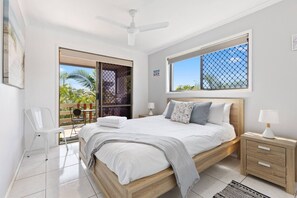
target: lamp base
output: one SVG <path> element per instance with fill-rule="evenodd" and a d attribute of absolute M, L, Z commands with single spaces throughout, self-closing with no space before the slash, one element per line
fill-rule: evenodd
<path fill-rule="evenodd" d="M 149 116 L 153 116 L 153 113 L 151 108 L 149 111 L 149 115 L 148 113 Z"/>
<path fill-rule="evenodd" d="M 272 128 L 266 128 L 262 135 L 262 137 L 272 139 L 276 138 L 275 137 L 275 136 L 272 130 L 270 129 Z"/>

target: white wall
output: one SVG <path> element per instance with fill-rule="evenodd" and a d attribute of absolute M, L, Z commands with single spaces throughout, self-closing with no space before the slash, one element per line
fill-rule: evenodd
<path fill-rule="evenodd" d="M 1 63 L 0 75 L 0 107 L 1 111 L 0 116 L 0 132 L 1 136 L 0 141 L 0 197 L 4 197 L 11 182 L 23 153 L 24 147 L 24 141 L 23 124 L 24 116 L 23 112 L 24 108 L 24 91 L 13 87 L 2 84 L 2 64 Z M 17 2 L 18 1 L 10 0 L 14 11 L 16 12 L 16 16 L 21 26 L 22 30 L 24 30 L 24 25 L 20 15 L 19 8 Z M 0 27 L 3 28 L 2 24 L 3 6 L 3 0 L 0 0 L 0 13 L 1 23 Z M 0 35 L 0 46 L 2 46 L 2 30 L 1 28 Z M 2 47 L 0 47 L 0 64 L 2 61 Z"/>
<path fill-rule="evenodd" d="M 146 54 L 121 48 L 113 45 L 108 44 L 90 35 L 80 33 L 70 30 L 59 28 L 50 27 L 45 24 L 45 27 L 28 26 L 26 34 L 27 47 L 26 56 L 26 88 L 25 92 L 26 102 L 25 106 L 28 108 L 32 106 L 42 106 L 49 107 L 55 116 L 55 120 L 58 126 L 58 94 L 59 78 L 58 73 L 59 69 L 58 58 L 58 47 L 64 47 L 89 52 L 110 56 L 133 60 L 134 62 L 133 86 L 134 90 L 133 97 L 133 111 L 134 117 L 138 117 L 138 114 L 143 113 L 147 111 L 148 91 L 148 58 Z M 26 146 L 27 148 L 33 137 L 33 133 L 26 121 Z M 52 138 L 51 142 L 52 146 L 55 141 Z M 40 140 L 40 144 L 42 144 L 42 140 Z"/>
<path fill-rule="evenodd" d="M 165 107 L 167 97 L 245 97 L 245 129 L 260 132 L 264 130 L 264 125 L 257 122 L 260 109 L 270 108 L 279 110 L 280 118 L 280 124 L 272 126 L 277 135 L 295 138 L 297 138 L 297 124 L 296 126 L 297 115 L 297 51 L 291 51 L 291 38 L 292 34 L 297 34 L 297 28 L 296 24 L 297 14 L 296 10 L 297 4 L 297 0 L 284 0 L 284 1 L 233 22 L 204 33 L 173 46 L 150 55 L 149 58 L 149 102 L 156 102 L 156 112 L 161 113 Z M 219 93 L 209 94 L 201 93 L 197 92 L 189 94 L 166 94 L 166 57 L 189 49 L 194 48 L 250 29 L 253 31 L 253 46 L 252 63 L 253 91 L 250 93 L 243 93 L 223 94 Z M 160 69 L 160 77 L 152 77 L 152 73 L 154 69 Z"/>

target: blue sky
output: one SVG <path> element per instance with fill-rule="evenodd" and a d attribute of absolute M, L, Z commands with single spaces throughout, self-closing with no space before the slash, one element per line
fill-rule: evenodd
<path fill-rule="evenodd" d="M 92 73 L 94 69 L 93 68 L 89 68 L 83 67 L 73 66 L 61 64 L 60 67 L 60 72 L 67 72 L 69 74 L 76 70 L 84 70 L 90 74 Z M 82 87 L 77 81 L 70 79 L 68 79 L 67 78 L 66 83 L 70 84 L 73 88 L 79 89 L 83 89 L 85 87 Z"/>
<path fill-rule="evenodd" d="M 235 76 L 236 80 L 243 80 L 243 81 L 247 80 L 247 56 L 248 58 L 247 44 L 243 44 L 204 55 L 203 54 L 204 60 L 204 64 L 205 68 L 209 68 L 211 70 L 207 73 L 214 76 L 218 79 L 223 81 L 227 77 Z M 200 57 L 194 57 L 189 59 L 188 59 L 177 62 L 173 64 L 174 69 L 173 76 L 174 80 L 173 89 L 174 90 L 180 85 L 189 85 L 193 86 L 197 83 L 200 84 L 200 65 L 201 61 Z M 237 77 L 240 73 L 241 76 Z"/>
<path fill-rule="evenodd" d="M 174 63 L 174 71 L 173 76 L 174 80 L 174 84 L 173 86 L 174 90 L 180 85 L 192 85 L 192 87 L 196 83 L 200 84 L 200 57 L 196 57 L 192 58 L 181 61 Z"/>

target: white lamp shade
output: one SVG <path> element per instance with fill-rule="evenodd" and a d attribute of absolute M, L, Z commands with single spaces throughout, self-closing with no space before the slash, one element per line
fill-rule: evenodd
<path fill-rule="evenodd" d="M 279 119 L 278 112 L 275 110 L 262 110 L 260 111 L 259 120 L 257 121 L 265 123 L 270 123 L 275 124 L 279 123 Z"/>
<path fill-rule="evenodd" d="M 148 103 L 148 109 L 154 109 L 155 108 L 155 104 L 153 103 Z"/>

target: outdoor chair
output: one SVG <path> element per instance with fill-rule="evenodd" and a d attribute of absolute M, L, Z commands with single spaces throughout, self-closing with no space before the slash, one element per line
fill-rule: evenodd
<path fill-rule="evenodd" d="M 70 136 L 71 138 L 73 131 L 76 135 L 77 133 L 76 129 L 79 127 L 81 127 L 85 125 L 86 123 L 84 116 L 82 115 L 82 111 L 79 109 L 74 109 L 71 113 L 71 115 L 72 127 Z M 83 125 L 82 123 L 83 121 Z"/>
<path fill-rule="evenodd" d="M 48 108 L 35 107 L 27 110 L 25 110 L 25 114 L 29 121 L 35 133 L 34 136 L 32 143 L 31 143 L 29 151 L 27 157 L 30 157 L 31 150 L 33 145 L 36 138 L 37 137 L 43 137 L 44 139 L 44 144 L 46 159 L 44 160 L 48 160 L 48 152 L 49 148 L 48 141 L 49 135 L 54 134 L 52 135 L 59 133 L 63 133 L 65 144 L 68 152 L 68 147 L 64 130 L 65 129 L 61 128 L 55 127 L 53 119 L 51 112 Z"/>

